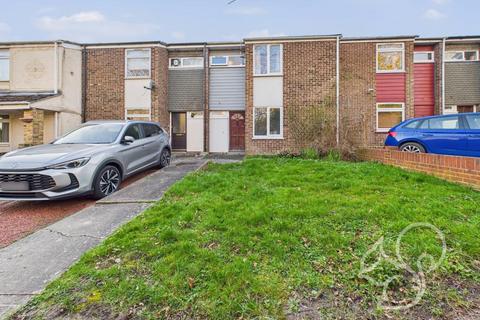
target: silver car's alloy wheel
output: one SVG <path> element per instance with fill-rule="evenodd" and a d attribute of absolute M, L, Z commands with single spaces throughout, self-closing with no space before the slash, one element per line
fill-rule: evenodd
<path fill-rule="evenodd" d="M 113 169 L 109 169 L 104 172 L 101 177 L 100 182 L 100 190 L 104 195 L 108 195 L 116 191 L 119 185 L 120 181 L 120 176 L 118 172 Z"/>
<path fill-rule="evenodd" d="M 160 157 L 160 163 L 161 167 L 165 167 L 169 165 L 171 160 L 171 155 L 169 151 L 165 149 L 164 149 L 161 154 Z"/>
<path fill-rule="evenodd" d="M 406 145 L 402 147 L 402 151 L 412 153 L 420 153 L 422 152 L 418 146 L 414 145 Z"/>

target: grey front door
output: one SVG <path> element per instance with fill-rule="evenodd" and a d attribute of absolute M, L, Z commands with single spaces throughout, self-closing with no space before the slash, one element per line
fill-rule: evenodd
<path fill-rule="evenodd" d="M 183 113 L 172 113 L 172 148 L 176 150 L 186 150 L 186 142 L 187 144 L 186 135 L 187 130 L 186 125 L 186 113 L 182 112 Z"/>

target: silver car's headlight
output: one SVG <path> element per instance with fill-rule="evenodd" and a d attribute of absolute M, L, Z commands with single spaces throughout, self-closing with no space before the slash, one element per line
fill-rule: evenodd
<path fill-rule="evenodd" d="M 80 158 L 78 159 L 77 159 L 61 163 L 53 165 L 47 167 L 47 169 L 73 169 L 81 167 L 87 164 L 90 159 L 91 158 Z"/>

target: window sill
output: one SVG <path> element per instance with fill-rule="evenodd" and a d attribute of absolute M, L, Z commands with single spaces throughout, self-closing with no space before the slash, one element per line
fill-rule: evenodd
<path fill-rule="evenodd" d="M 254 140 L 282 140 L 285 138 L 282 136 L 255 136 L 251 138 Z"/>
<path fill-rule="evenodd" d="M 382 134 L 389 133 L 387 132 L 391 129 L 378 129 L 374 132 L 378 134 Z"/>
<path fill-rule="evenodd" d="M 138 80 L 147 79 L 151 79 L 151 76 L 141 76 L 137 77 L 126 77 L 123 79 L 128 80 Z"/>
<path fill-rule="evenodd" d="M 468 62 L 472 63 L 479 62 L 480 60 L 445 60 L 446 63 L 470 63 Z"/>
<path fill-rule="evenodd" d="M 202 70 L 204 69 L 203 65 L 202 67 L 170 67 L 167 69 L 172 70 Z"/>
<path fill-rule="evenodd" d="M 283 77 L 283 73 L 279 74 L 275 73 L 277 74 L 254 74 L 253 77 Z"/>
<path fill-rule="evenodd" d="M 405 70 L 397 71 L 385 71 L 377 70 L 376 73 L 381 74 L 395 74 L 406 73 L 406 71 Z"/>

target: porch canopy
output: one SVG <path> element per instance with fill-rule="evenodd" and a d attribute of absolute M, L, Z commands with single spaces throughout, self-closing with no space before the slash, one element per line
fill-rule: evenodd
<path fill-rule="evenodd" d="M 34 92 L 0 91 L 0 154 L 17 148 L 44 143 L 45 132 L 55 132 L 54 124 L 50 121 L 46 124 L 46 116 L 49 114 L 63 111 L 61 93 L 49 92 Z"/>

